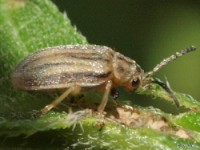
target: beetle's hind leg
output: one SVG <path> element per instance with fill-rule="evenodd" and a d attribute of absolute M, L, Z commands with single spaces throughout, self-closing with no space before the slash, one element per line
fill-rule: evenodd
<path fill-rule="evenodd" d="M 101 103 L 98 107 L 97 111 L 102 113 L 104 110 L 106 106 L 108 99 L 112 86 L 112 81 L 110 80 L 108 81 L 107 82 L 105 88 L 105 92 L 102 99 Z"/>
<path fill-rule="evenodd" d="M 64 93 L 51 103 L 50 104 L 45 106 L 42 110 L 41 108 L 41 114 L 44 114 L 51 110 L 51 109 L 55 107 L 63 101 L 69 94 L 76 95 L 79 93 L 80 93 L 81 89 L 81 87 L 79 86 L 73 86 L 71 87 L 64 92 Z"/>

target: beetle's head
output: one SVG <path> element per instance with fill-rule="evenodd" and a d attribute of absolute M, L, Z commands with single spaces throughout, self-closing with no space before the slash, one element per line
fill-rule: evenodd
<path fill-rule="evenodd" d="M 131 58 L 126 57 L 119 53 L 115 53 L 117 54 L 114 56 L 113 64 L 114 84 L 118 86 L 122 86 L 126 88 L 129 91 L 134 91 L 140 86 L 145 86 L 151 83 L 152 82 L 156 83 L 163 87 L 167 87 L 165 90 L 169 93 L 169 89 L 170 90 L 167 86 L 168 85 L 163 85 L 159 82 L 153 79 L 152 77 L 154 73 L 161 69 L 161 68 L 177 58 L 186 54 L 189 52 L 196 50 L 196 48 L 192 46 L 191 47 L 184 49 L 179 52 L 176 52 L 176 54 L 170 56 L 162 61 L 157 65 L 150 71 L 144 74 L 144 72 L 141 68 L 135 61 L 130 59 Z"/>
<path fill-rule="evenodd" d="M 144 72 L 140 67 L 140 66 L 136 64 L 136 69 L 129 80 L 124 84 L 124 87 L 129 91 L 134 91 L 138 89 L 140 85 L 141 86 L 142 85 Z"/>
<path fill-rule="evenodd" d="M 119 53 L 116 53 L 115 57 L 113 61 L 113 68 L 114 80 L 114 84 L 117 86 L 122 86 L 129 91 L 135 91 L 141 84 L 142 79 L 144 74 L 144 72 L 138 64 L 133 60 L 129 59 L 129 58 L 124 56 Z"/>

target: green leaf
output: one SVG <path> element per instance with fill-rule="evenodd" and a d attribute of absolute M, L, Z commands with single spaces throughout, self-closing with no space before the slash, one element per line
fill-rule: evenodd
<path fill-rule="evenodd" d="M 124 149 L 122 148 L 131 149 L 161 149 L 179 149 L 183 146 L 187 147 L 191 147 L 194 149 L 200 149 L 200 142 L 197 143 L 195 137 L 189 138 L 180 138 L 179 136 L 192 136 L 192 133 L 176 128 L 170 123 L 163 119 L 163 116 L 168 116 L 166 114 L 158 115 L 158 110 L 150 109 L 144 109 L 140 112 L 138 112 L 142 109 L 135 109 L 134 111 L 127 109 L 120 115 L 124 115 L 128 112 L 132 112 L 134 115 L 132 116 L 128 113 L 129 114 L 127 119 L 130 121 L 135 116 L 135 112 L 140 115 L 138 122 L 131 122 L 131 124 L 137 123 L 133 126 L 128 126 L 117 123 L 118 120 L 113 121 L 105 120 L 101 117 L 97 117 L 91 114 L 91 111 L 86 109 L 72 114 L 60 113 L 50 113 L 43 116 L 37 119 L 30 120 L 18 120 L 12 121 L 6 120 L 0 124 L 1 130 L 0 135 L 0 139 L 3 140 L 1 135 L 5 134 L 7 138 L 4 143 L 7 145 L 11 144 L 15 144 L 34 147 L 35 143 L 40 143 L 40 148 L 51 147 L 53 146 L 57 148 L 69 148 L 82 149 L 86 148 L 97 149 Z M 48 146 L 44 144 L 46 143 L 50 143 Z M 124 109 L 117 107 L 122 111 Z M 44 139 L 44 143 L 40 142 Z M 152 126 L 155 130 L 151 129 Z M 177 134 L 178 136 L 174 136 Z"/>
<path fill-rule="evenodd" d="M 160 98 L 167 101 L 173 102 L 173 100 L 170 96 L 169 93 L 168 93 L 162 88 L 158 85 L 156 84 L 151 84 L 147 87 L 142 87 L 136 92 L 139 94 L 149 95 L 157 98 Z M 196 100 L 191 96 L 190 95 L 177 92 L 174 92 L 174 94 L 178 100 L 180 104 L 180 106 L 190 109 L 193 111 L 200 111 L 200 102 Z"/>
<path fill-rule="evenodd" d="M 177 116 L 177 118 L 175 120 L 177 124 L 185 128 L 196 131 L 200 133 L 200 112 L 190 112 L 188 113 L 182 114 L 179 116 Z"/>
<path fill-rule="evenodd" d="M 78 107 L 76 113 L 56 112 L 52 111 L 42 116 L 38 116 L 38 111 L 34 110 L 39 110 L 54 99 L 57 95 L 49 95 L 42 93 L 28 93 L 14 89 L 11 82 L 11 75 L 17 63 L 31 53 L 45 47 L 49 47 L 58 45 L 77 44 L 87 44 L 86 39 L 71 25 L 69 20 L 66 15 L 61 14 L 51 1 L 47 0 L 29 0 L 25 1 L 5 0 L 0 0 L 0 64 L 1 62 L 0 72 L 0 147 L 5 148 L 20 147 L 33 149 L 36 148 L 45 148 L 92 149 L 178 149 L 185 148 L 200 149 L 200 135 L 198 134 L 200 126 L 199 119 L 199 102 L 193 99 L 185 99 L 185 96 L 180 97 L 182 105 L 196 111 L 175 116 L 166 113 L 154 108 L 143 108 L 136 106 L 123 107 L 119 104 L 109 103 L 106 108 L 106 116 L 98 115 L 94 110 L 101 99 L 98 95 L 89 93 L 84 99 L 75 100 L 74 105 L 83 108 L 91 108 L 81 110 Z M 165 100 L 171 100 L 163 90 L 156 86 L 152 85 L 151 89 L 146 89 L 142 94 L 148 94 L 152 96 L 161 97 Z"/>

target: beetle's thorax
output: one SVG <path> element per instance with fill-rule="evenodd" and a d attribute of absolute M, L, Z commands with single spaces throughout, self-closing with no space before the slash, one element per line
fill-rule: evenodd
<path fill-rule="evenodd" d="M 133 80 L 137 79 L 142 80 L 142 79 L 144 72 L 141 68 L 135 61 L 130 59 L 131 58 L 126 57 L 119 53 L 117 53 L 114 55 L 113 64 L 113 75 L 114 85 L 117 86 L 122 86 L 126 88 L 127 90 L 132 91 L 133 91 L 138 88 L 139 85 L 135 86 L 131 84 Z"/>

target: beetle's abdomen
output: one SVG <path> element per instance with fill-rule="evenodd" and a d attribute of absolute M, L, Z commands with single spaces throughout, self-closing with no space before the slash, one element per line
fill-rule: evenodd
<path fill-rule="evenodd" d="M 47 49 L 39 51 L 33 54 L 20 63 L 13 74 L 12 80 L 15 87 L 19 89 L 30 90 L 39 90 L 58 89 L 62 89 L 70 87 L 74 85 L 79 85 L 82 87 L 92 87 L 97 86 L 102 84 L 109 79 L 112 75 L 112 50 L 106 47 L 92 46 L 78 47 L 80 46 L 62 46 L 58 47 L 48 48 Z"/>

